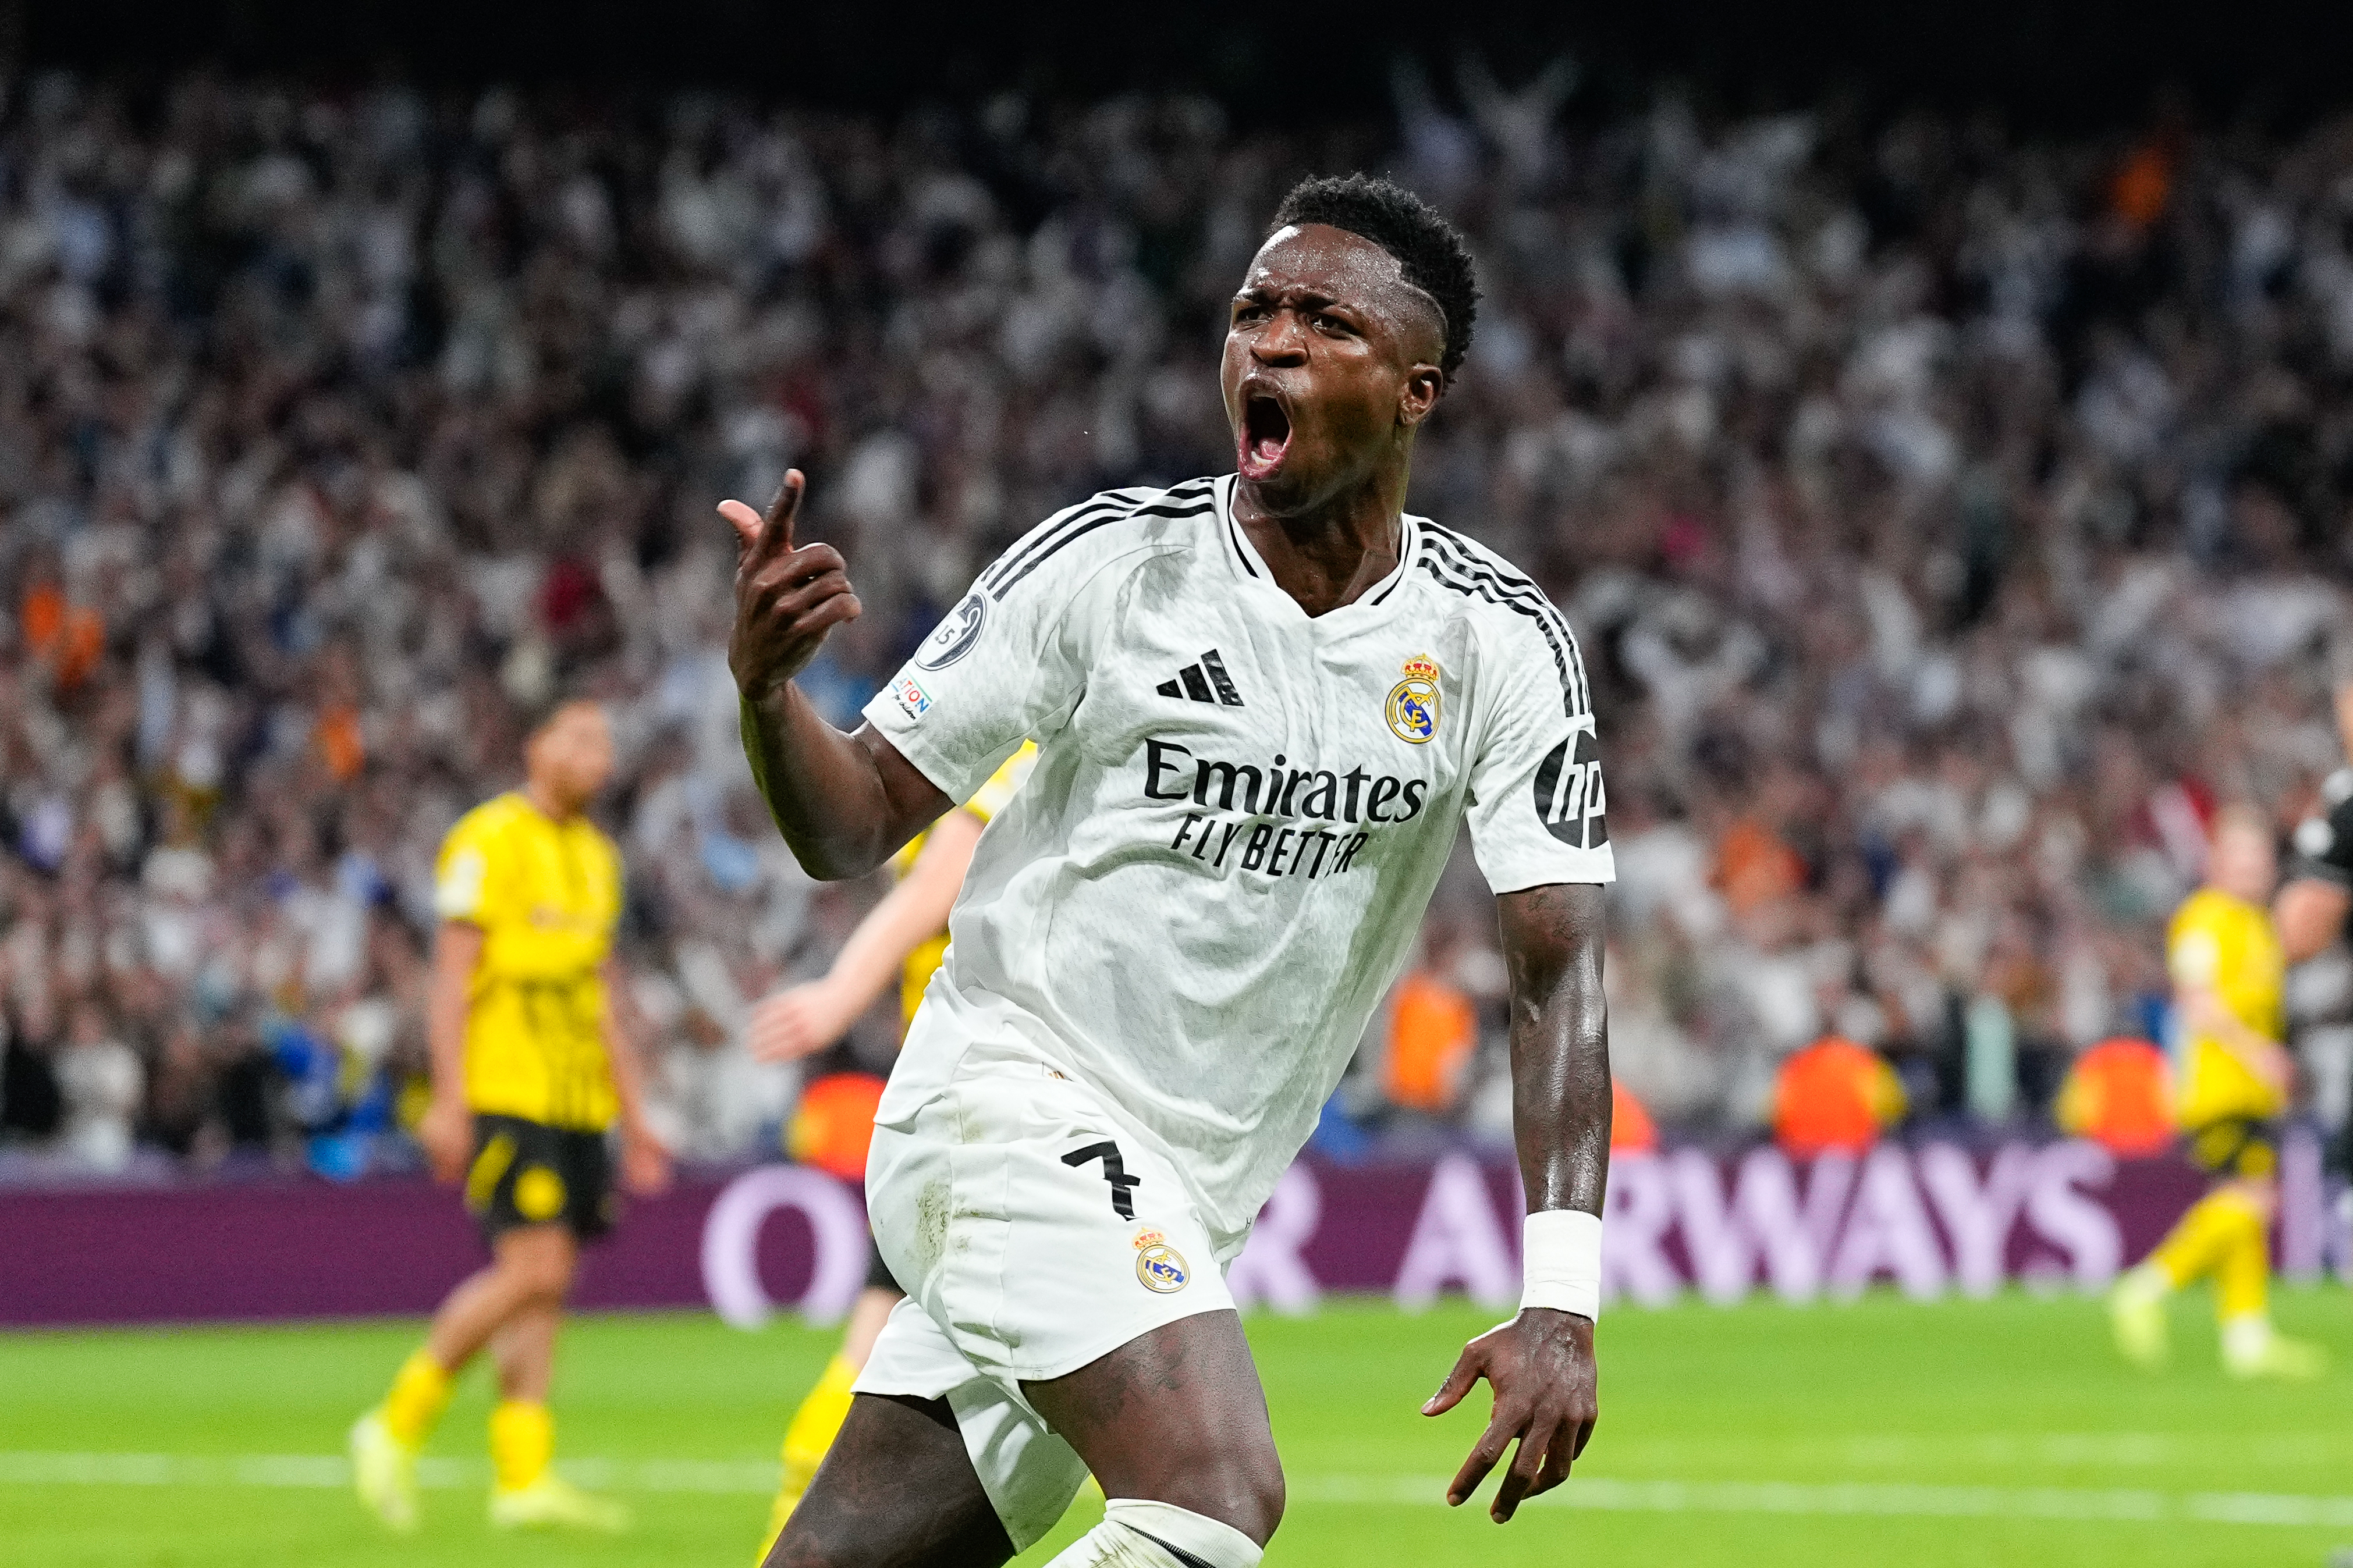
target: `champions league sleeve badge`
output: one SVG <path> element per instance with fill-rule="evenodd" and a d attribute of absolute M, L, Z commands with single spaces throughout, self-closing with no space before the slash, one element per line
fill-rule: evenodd
<path fill-rule="evenodd" d="M 962 659 L 978 642 L 986 621 L 987 601 L 983 594 L 976 590 L 958 605 L 928 637 L 914 657 L 915 665 L 925 670 L 936 672 Z"/>
<path fill-rule="evenodd" d="M 1386 714 L 1388 726 L 1398 738 L 1412 744 L 1424 744 L 1435 736 L 1440 718 L 1440 668 L 1427 654 L 1409 658 L 1402 667 L 1403 679 L 1392 689 L 1387 700 Z"/>

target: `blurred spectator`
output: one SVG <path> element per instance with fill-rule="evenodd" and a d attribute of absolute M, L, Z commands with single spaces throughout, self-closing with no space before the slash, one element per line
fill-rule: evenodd
<path fill-rule="evenodd" d="M 71 1162 L 92 1172 L 119 1172 L 131 1162 L 134 1120 L 141 1106 L 145 1075 L 139 1057 L 113 1033 L 105 1011 L 94 1001 L 85 1001 L 75 1007 L 66 1044 L 55 1068 L 62 1110 L 61 1149 Z"/>
<path fill-rule="evenodd" d="M 923 109 L 890 123 L 710 93 L 585 108 L 568 95 L 179 77 L 159 85 L 47 76 L 11 84 L 0 118 L 0 1007 L 11 1041 L 0 1124 L 16 1145 L 53 1140 L 69 1020 L 93 999 L 144 1071 L 137 1135 L 190 1158 L 387 1162 L 415 1050 L 408 1016 L 434 844 L 460 810 L 504 786 L 523 710 L 562 679 L 608 700 L 624 763 L 611 810 L 631 875 L 620 961 L 663 1029 L 665 1124 L 694 1153 L 733 1158 L 767 1146 L 794 1086 L 749 1072 L 731 1022 L 746 998 L 821 968 L 860 891 L 813 893 L 748 790 L 723 654 L 731 558 L 712 500 L 769 494 L 788 464 L 813 475 L 808 528 L 848 552 L 865 608 L 805 678 L 825 711 L 845 722 L 978 569 L 1022 529 L 1092 489 L 1229 468 L 1213 369 L 1226 300 L 1281 191 L 1308 169 L 1388 165 L 1467 226 L 1487 290 L 1472 358 L 1419 447 L 1410 506 L 1494 542 L 1544 582 L 1582 638 L 1616 799 L 1610 997 L 1619 1071 L 1669 1127 L 1739 1133 L 1768 1124 L 1785 1059 L 1828 1032 L 1885 1053 L 1925 1115 L 2040 1115 L 2076 1050 L 2156 1025 L 2166 996 L 2157 924 L 2199 878 L 2203 815 L 2218 798 L 2302 805 L 2337 760 L 2326 683 L 2353 629 L 2353 130 L 2330 122 L 2284 139 L 2168 122 L 2063 142 L 1936 114 L 1721 117 L 1666 91 L 1624 115 L 1583 101 L 1566 66 L 1496 73 L 1472 60 L 1452 75 L 1399 70 L 1398 124 L 1236 133 L 1214 104 L 1179 97 Z M 1394 1093 L 1478 1132 L 1504 1129 L 1500 1036 L 1480 984 L 1440 970 Z M 1456 970 L 1500 962 L 1467 935 Z"/>

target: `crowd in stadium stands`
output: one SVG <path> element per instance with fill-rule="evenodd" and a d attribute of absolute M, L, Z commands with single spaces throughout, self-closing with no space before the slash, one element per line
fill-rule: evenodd
<path fill-rule="evenodd" d="M 1609 977 L 1616 1071 L 1671 1134 L 1738 1136 L 1823 1073 L 1862 1085 L 1871 1117 L 2035 1123 L 2077 1051 L 2161 1028 L 2160 922 L 2197 877 L 2206 814 L 2246 798 L 2292 825 L 2341 755 L 2326 694 L 2353 620 L 2353 130 L 2205 132 L 2173 123 L 2060 144 L 2011 136 L 1992 118 L 1712 118 L 1671 93 L 1624 117 L 1583 110 L 1565 67 L 1507 89 L 1473 66 L 1438 84 L 1403 72 L 1392 121 L 1310 133 L 1238 132 L 1205 100 L 993 101 L 877 121 L 722 98 L 325 89 L 193 78 L 134 89 L 47 77 L 7 89 L 0 147 L 0 1174 L 304 1163 L 335 1176 L 401 1164 L 417 1094 L 433 851 L 459 811 L 513 780 L 524 716 L 559 688 L 609 699 L 625 765 L 607 814 L 629 863 L 624 963 L 659 1046 L 659 1112 L 683 1154 L 727 1158 L 766 1147 L 796 1082 L 743 1052 L 746 1000 L 820 966 L 873 890 L 816 887 L 793 866 L 748 784 L 723 649 L 733 555 L 714 500 L 766 497 L 788 463 L 811 472 L 815 531 L 845 545 L 865 606 L 807 679 L 844 723 L 997 549 L 1051 510 L 1103 486 L 1230 468 L 1213 368 L 1228 297 L 1281 194 L 1301 173 L 1374 166 L 1405 180 L 1473 234 L 1486 289 L 1470 362 L 1419 446 L 1412 507 L 1486 540 L 1542 580 L 1581 634 L 1600 713 L 1619 869 Z M 1417 968 L 1326 1119 L 1325 1147 L 1493 1131 L 1505 1121 L 1501 959 L 1468 860 L 1449 874 Z M 847 1056 L 886 1068 L 895 1023 L 878 1008 Z"/>

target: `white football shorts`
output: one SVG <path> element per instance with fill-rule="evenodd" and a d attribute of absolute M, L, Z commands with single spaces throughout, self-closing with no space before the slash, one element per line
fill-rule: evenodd
<path fill-rule="evenodd" d="M 955 1068 L 948 1085 L 897 1126 L 877 1125 L 867 1173 L 868 1205 L 878 1248 L 909 1296 L 892 1313 L 856 1387 L 859 1392 L 948 1401 L 979 1478 L 1017 1550 L 1026 1549 L 1058 1522 L 1087 1475 L 1080 1458 L 1030 1407 L 1020 1384 L 1071 1373 L 1139 1336 L 1188 1316 L 1234 1306 L 1206 1228 L 1162 1144 L 1113 1117 L 1094 1091 L 1035 1059 L 975 1047 Z"/>

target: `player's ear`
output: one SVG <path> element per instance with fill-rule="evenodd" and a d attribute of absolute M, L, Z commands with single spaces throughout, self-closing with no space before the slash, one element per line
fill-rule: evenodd
<path fill-rule="evenodd" d="M 1417 426 L 1428 417 L 1443 393 L 1445 383 L 1444 374 L 1436 364 L 1424 363 L 1413 365 L 1405 382 L 1399 400 L 1398 419 L 1400 426 L 1409 428 Z"/>

